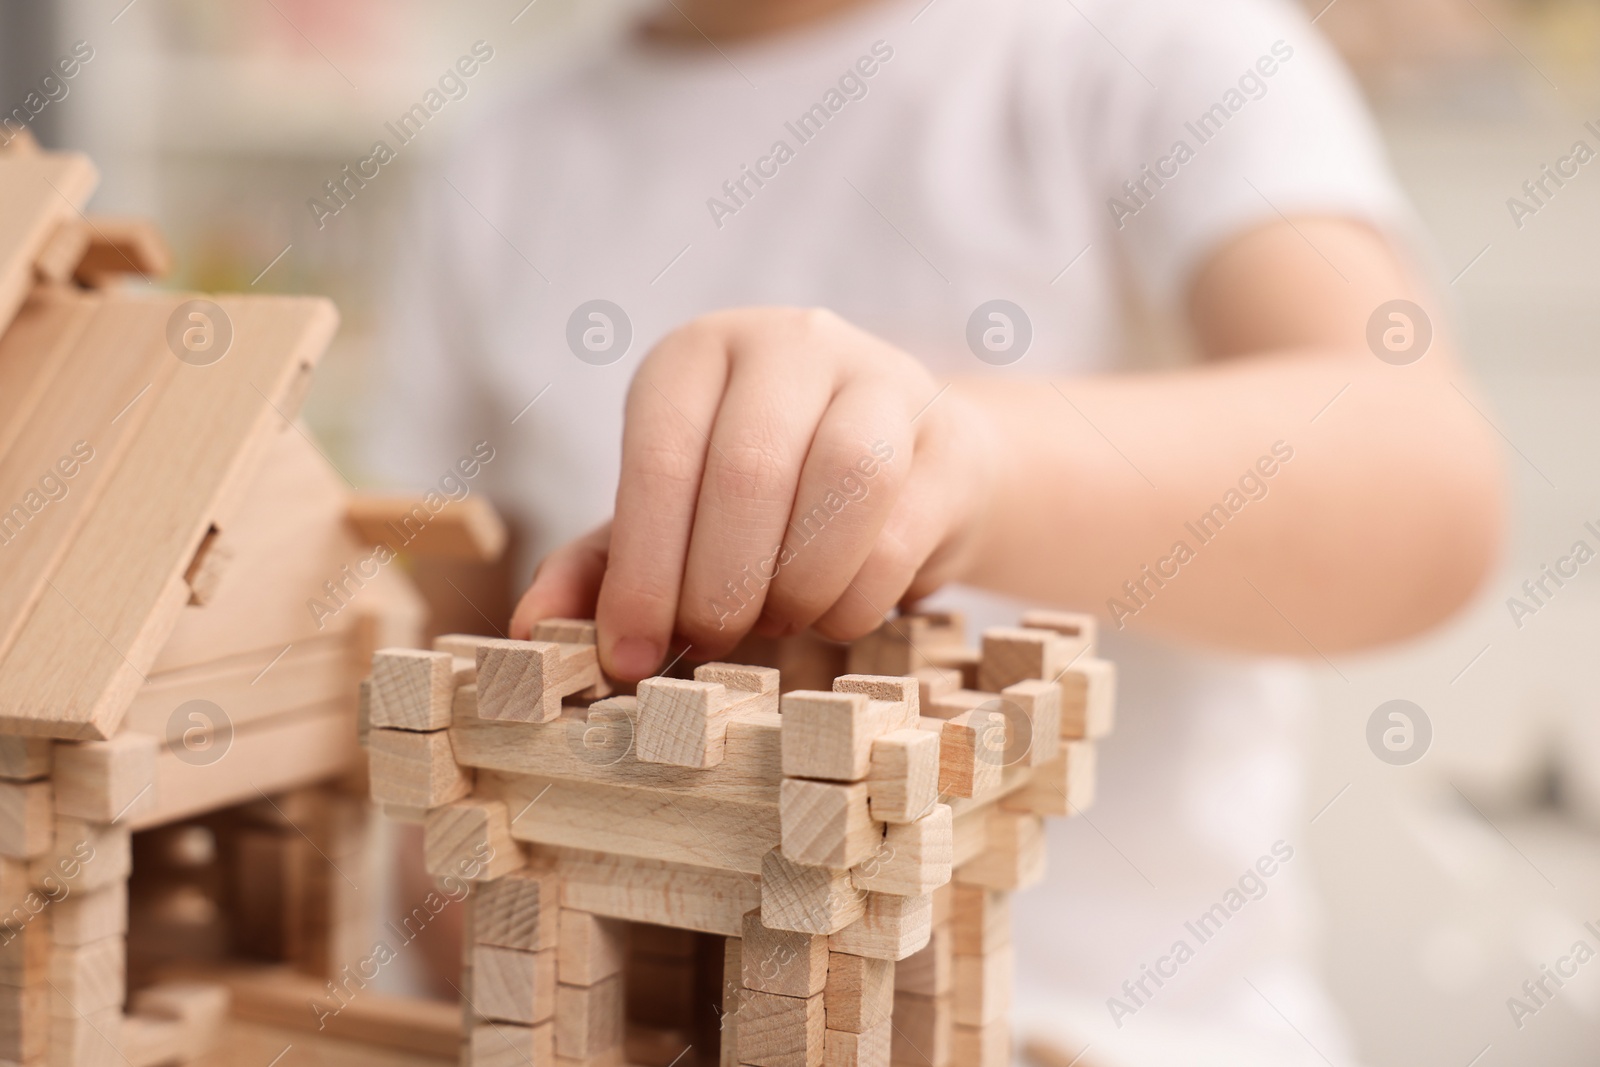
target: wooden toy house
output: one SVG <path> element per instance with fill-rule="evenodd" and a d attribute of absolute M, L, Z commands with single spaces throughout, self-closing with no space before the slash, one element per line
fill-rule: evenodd
<path fill-rule="evenodd" d="M 143 1066 L 186 1061 L 206 1049 L 229 1002 L 222 983 L 161 977 L 248 957 L 327 977 L 365 948 L 368 893 L 341 872 L 360 869 L 368 850 L 364 771 L 356 731 L 357 684 L 375 647 L 422 640 L 423 604 L 397 567 L 380 567 L 352 582 L 350 567 L 373 556 L 373 544 L 349 518 L 352 494 L 295 417 L 311 371 L 337 326 L 333 306 L 321 299 L 257 295 L 199 296 L 114 285 L 120 276 L 162 274 L 168 255 L 149 225 L 83 215 L 96 173 L 83 156 L 40 152 L 20 135 L 0 157 L 0 1064 Z M 480 505 L 472 530 L 496 529 Z"/>
<path fill-rule="evenodd" d="M 462 982 L 463 1062 L 475 1067 L 568 1064 L 652 1067 L 998 1067 L 1009 1062 L 1012 956 L 1008 896 L 1040 878 L 1045 858 L 1042 819 L 1087 807 L 1093 790 L 1093 742 L 1111 728 L 1114 672 L 1095 655 L 1092 618 L 1037 611 L 1020 628 L 987 630 L 979 650 L 964 647 L 959 618 L 941 614 L 900 617 L 847 649 L 806 639 L 751 643 L 733 657 L 770 664 L 705 663 L 683 677 L 650 678 L 622 696 L 598 670 L 592 623 L 551 619 L 528 642 L 450 635 L 428 650 L 379 651 L 362 696 L 372 795 L 393 816 L 424 824 L 427 866 L 467 907 Z"/>

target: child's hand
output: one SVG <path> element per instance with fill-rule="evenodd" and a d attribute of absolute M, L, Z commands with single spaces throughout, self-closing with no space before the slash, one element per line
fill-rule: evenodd
<path fill-rule="evenodd" d="M 783 309 L 727 311 L 700 319 L 668 335 L 641 364 L 627 398 L 621 474 L 614 521 L 548 555 L 514 614 L 511 636 L 525 638 L 538 619 L 557 616 L 597 618 L 602 665 L 615 677 L 634 681 L 659 669 L 673 634 L 690 643 L 694 659 L 723 656 L 751 629 L 770 637 L 814 627 L 825 636 L 846 640 L 872 631 L 896 603 L 921 597 L 961 573 L 973 552 L 996 475 L 988 416 L 955 395 L 940 395 L 941 386 L 914 358 L 826 312 Z"/>

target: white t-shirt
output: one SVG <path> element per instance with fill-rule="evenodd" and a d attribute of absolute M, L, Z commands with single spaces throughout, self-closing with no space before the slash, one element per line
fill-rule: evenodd
<path fill-rule="evenodd" d="M 710 310 L 756 304 L 823 305 L 924 359 L 936 376 L 995 374 L 1027 378 L 1114 371 L 1124 358 L 1123 309 L 1133 300 L 1166 315 L 1179 313 L 1192 271 L 1220 241 L 1284 214 L 1326 213 L 1403 226 L 1405 213 L 1357 95 L 1328 49 L 1297 11 L 1272 0 L 882 0 L 775 40 L 686 50 L 614 40 L 501 103 L 446 152 L 444 179 L 426 182 L 392 315 L 395 324 L 373 407 L 371 467 L 383 477 L 411 486 L 436 481 L 475 441 L 488 440 L 497 452 L 478 482 L 533 536 L 529 560 L 605 519 L 613 509 L 623 399 L 637 363 L 664 332 Z M 1053 1029 L 1075 1051 L 1088 1041 L 1094 1064 L 1318 1063 L 1342 1053 L 1341 1039 L 1306 960 L 1308 834 L 1295 741 L 1309 704 L 1298 673 L 1289 666 L 1204 658 L 1109 634 L 1122 677 L 1118 732 L 1101 746 L 1098 804 L 1085 817 L 1053 823 L 1048 883 L 1017 899 L 1018 1017 Z M 991 367 L 968 348 L 968 317 L 995 298 L 1018 304 L 1033 338 L 1025 356 Z M 581 304 L 604 299 L 623 309 L 632 343 L 615 362 L 568 347 L 569 320 Z M 1259 861 L 1271 868 L 1260 897 L 1237 908 L 1204 941 L 1184 927 L 1221 901 Z M 954 590 L 976 624 L 1013 622 L 1017 606 Z M 1173 973 L 1158 987 L 1140 965 Z"/>

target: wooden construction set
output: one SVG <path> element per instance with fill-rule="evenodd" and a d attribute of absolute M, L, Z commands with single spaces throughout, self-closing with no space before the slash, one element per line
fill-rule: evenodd
<path fill-rule="evenodd" d="M 1040 611 L 968 648 L 954 616 L 906 615 L 846 648 L 810 637 L 748 642 L 729 658 L 623 688 L 600 674 L 591 622 L 547 620 L 529 642 L 451 634 L 422 650 L 428 608 L 394 557 L 496 558 L 506 532 L 479 496 L 426 508 L 413 499 L 356 495 L 295 418 L 314 366 L 337 327 L 332 305 L 317 298 L 171 293 L 122 281 L 163 276 L 171 257 L 149 224 L 84 215 L 97 175 L 83 156 L 40 151 L 22 134 L 0 153 L 0 1067 L 130 1067 L 227 1062 L 231 1020 L 250 1019 L 494 1067 L 947 1067 L 992 1067 L 1008 1060 L 1012 961 L 1008 895 L 1041 876 L 1044 818 L 1086 807 L 1093 792 L 1093 742 L 1111 729 L 1114 671 L 1095 655 L 1092 619 Z M 460 1009 L 368 990 L 379 869 L 369 795 L 388 816 L 420 826 L 426 864 L 465 919 Z M 399 925 L 430 918 L 401 900 Z"/>
<path fill-rule="evenodd" d="M 706 1067 L 998 1067 L 1009 1062 L 1012 965 L 1009 895 L 1043 875 L 1043 818 L 1087 807 L 1093 791 L 1093 741 L 1111 729 L 1114 671 L 1095 655 L 1092 618 L 1034 611 L 1019 628 L 986 630 L 980 650 L 965 648 L 959 619 L 945 614 L 901 616 L 848 648 L 800 638 L 741 646 L 763 665 L 711 663 L 644 681 L 624 696 L 598 670 L 592 623 L 550 619 L 527 642 L 448 634 L 430 650 L 382 649 L 362 690 L 372 796 L 391 816 L 423 824 L 428 871 L 441 878 L 470 879 L 463 964 L 464 1062 L 472 1067 L 572 1064 L 666 1067 L 687 1057 Z"/>

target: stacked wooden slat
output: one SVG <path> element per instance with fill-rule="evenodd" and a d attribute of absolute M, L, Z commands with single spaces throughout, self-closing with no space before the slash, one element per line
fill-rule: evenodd
<path fill-rule="evenodd" d="M 856 673 L 832 678 L 831 689 L 783 691 L 777 669 L 721 663 L 700 665 L 690 678 L 648 678 L 633 695 L 614 695 L 596 663 L 592 623 L 552 619 L 527 642 L 448 635 L 430 651 L 387 649 L 376 656 L 368 696 L 373 796 L 395 814 L 424 823 L 429 871 L 475 878 L 465 972 L 468 1063 L 667 1063 L 707 1039 L 701 1007 L 720 1011 L 720 1067 L 997 1067 L 1008 1058 L 1012 960 L 1008 895 L 1043 875 L 1043 816 L 1077 811 L 1092 800 L 1093 740 L 1110 729 L 1111 669 L 1093 656 L 1093 623 L 1081 616 L 1036 612 L 1020 628 L 989 630 L 978 653 L 960 647 L 960 620 L 950 615 L 900 618 L 849 650 Z M 705 991 L 705 975 L 721 976 L 721 991 Z"/>

